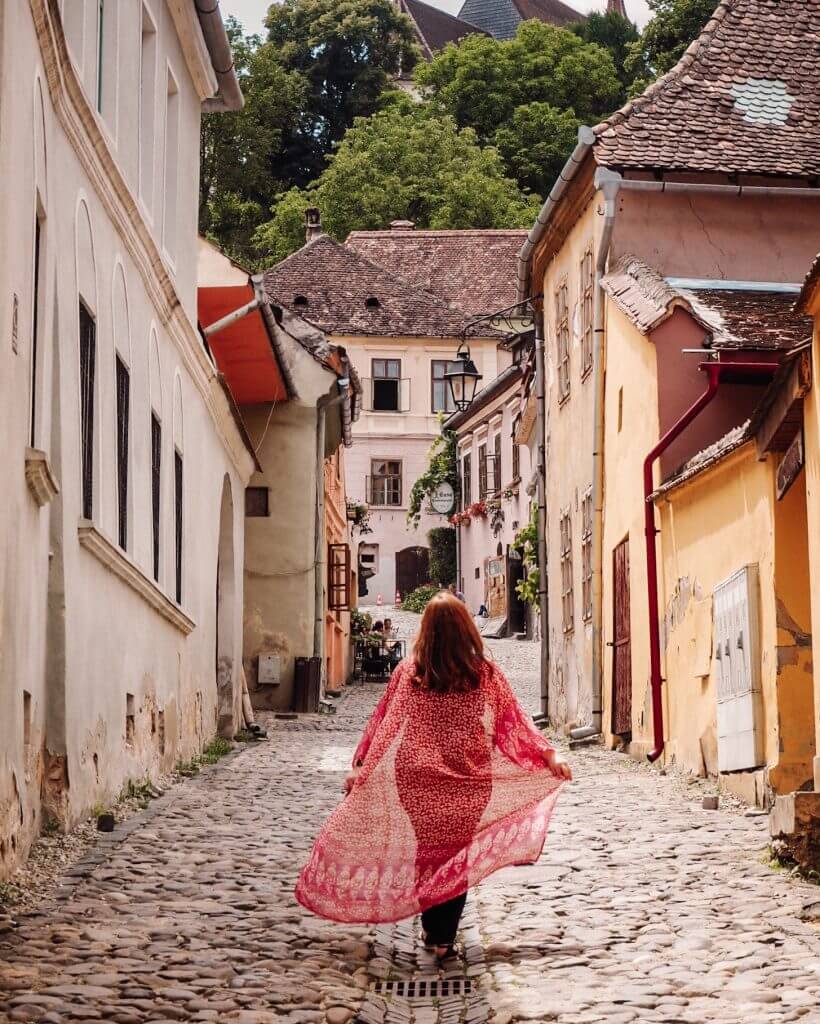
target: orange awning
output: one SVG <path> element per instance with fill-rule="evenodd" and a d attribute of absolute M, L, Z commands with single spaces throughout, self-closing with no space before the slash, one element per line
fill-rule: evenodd
<path fill-rule="evenodd" d="M 287 400 L 287 393 L 284 378 L 261 312 L 257 309 L 207 339 L 218 368 L 225 377 L 238 405 L 246 405 Z M 202 287 L 198 288 L 198 317 L 203 330 L 223 317 L 253 300 L 254 296 L 252 285 L 240 285 Z"/>

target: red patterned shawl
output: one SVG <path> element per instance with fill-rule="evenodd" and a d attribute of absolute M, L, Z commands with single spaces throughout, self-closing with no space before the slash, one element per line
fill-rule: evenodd
<path fill-rule="evenodd" d="M 353 788 L 323 826 L 297 884 L 296 897 L 302 905 L 324 918 L 342 922 L 369 923 L 397 921 L 456 896 L 503 866 L 534 862 L 539 856 L 561 784 L 544 762 L 544 754 L 552 748 L 518 703 L 502 671 L 487 662 L 479 688 L 467 693 L 434 693 L 413 686 L 415 666 L 410 658 L 397 667 L 365 730 L 353 760 L 363 764 Z"/>

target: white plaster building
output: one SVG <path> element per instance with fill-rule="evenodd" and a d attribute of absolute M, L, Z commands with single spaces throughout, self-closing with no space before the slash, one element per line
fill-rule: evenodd
<path fill-rule="evenodd" d="M 232 70 L 229 49 L 219 13 L 200 13 L 192 0 L 7 0 L 0 8 L 0 413 L 5 496 L 0 511 L 0 878 L 20 862 L 46 816 L 66 825 L 115 795 L 126 782 L 190 756 L 217 732 L 233 733 L 241 694 L 237 688 L 242 638 L 243 490 L 255 464 L 196 323 L 196 228 L 201 109 L 233 109 L 243 102 Z"/>

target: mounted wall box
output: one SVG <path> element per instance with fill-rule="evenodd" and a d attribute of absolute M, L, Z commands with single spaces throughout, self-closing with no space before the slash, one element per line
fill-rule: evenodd
<path fill-rule="evenodd" d="M 756 768 L 763 764 L 763 743 L 759 612 L 759 577 L 757 565 L 747 565 L 715 588 L 713 596 L 714 648 L 716 665 L 718 762 L 719 771 L 734 771 Z"/>
<path fill-rule="evenodd" d="M 268 652 L 263 652 L 258 655 L 257 676 L 257 683 L 267 685 L 279 685 L 281 681 L 281 658 L 279 654 Z"/>

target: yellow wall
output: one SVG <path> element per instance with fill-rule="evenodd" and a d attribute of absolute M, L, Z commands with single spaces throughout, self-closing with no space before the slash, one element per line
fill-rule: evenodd
<path fill-rule="evenodd" d="M 657 368 L 655 347 L 611 302 L 607 304 L 607 354 L 605 408 L 605 510 L 603 540 L 603 636 L 604 648 L 603 692 L 603 725 L 605 738 L 612 739 L 612 647 L 606 646 L 613 638 L 613 551 L 628 535 L 630 559 L 630 609 L 632 688 L 632 754 L 646 754 L 653 745 L 651 705 L 649 698 L 649 641 L 644 528 L 643 460 L 658 438 Z"/>
<path fill-rule="evenodd" d="M 777 766 L 771 770 L 771 783 L 778 793 L 787 793 L 799 789 L 812 781 L 815 735 L 813 715 L 813 679 L 811 598 L 809 577 L 808 538 L 805 472 L 801 473 L 781 501 L 775 503 L 775 590 L 777 625 L 777 702 L 780 757 Z"/>
<path fill-rule="evenodd" d="M 783 690 L 778 678 L 775 579 L 776 543 L 799 501 L 775 510 L 773 458 L 759 461 L 752 441 L 714 466 L 669 493 L 658 502 L 663 539 L 663 627 L 666 755 L 694 773 L 717 773 L 716 683 L 712 630 L 712 594 L 716 586 L 746 565 L 757 564 L 759 572 L 759 611 L 764 754 L 773 784 L 785 776 L 776 770 L 781 758 L 778 695 Z"/>
<path fill-rule="evenodd" d="M 811 603 L 812 617 L 815 622 L 820 622 L 820 391 L 815 384 L 804 400 L 804 429 L 806 492 L 809 546 Z M 809 299 L 808 308 L 815 320 L 814 340 L 812 350 L 812 359 L 815 375 L 820 364 L 820 286 L 814 286 L 813 295 Z M 814 675 L 814 715 L 815 735 L 820 737 L 820 673 Z M 820 756 L 814 756 L 814 789 L 820 792 Z M 820 665 L 820 651 L 817 646 L 820 640 L 815 640 L 814 649 L 818 655 L 815 659 Z"/>
<path fill-rule="evenodd" d="M 341 688 L 347 680 L 351 670 L 350 631 L 350 611 L 331 611 L 328 607 L 328 570 L 326 566 L 325 571 L 325 644 L 326 686 L 331 689 Z M 325 546 L 340 543 L 351 544 L 346 512 L 346 498 L 344 474 L 344 450 L 341 446 L 333 455 L 326 458 L 324 463 L 325 531 Z M 351 571 L 350 590 L 351 608 L 356 606 L 356 576 L 355 555 L 351 549 Z"/>
<path fill-rule="evenodd" d="M 548 589 L 549 594 L 550 714 L 552 720 L 568 728 L 578 724 L 588 724 L 591 717 L 592 641 L 591 622 L 584 622 L 582 612 L 582 569 L 581 548 L 583 495 L 592 485 L 594 373 L 582 378 L 582 354 L 578 312 L 581 259 L 591 242 L 597 247 L 603 218 L 596 215 L 597 199 L 596 195 L 578 219 L 556 255 L 547 265 L 541 285 L 544 297 L 547 420 L 546 427 L 547 470 L 546 475 Z M 561 404 L 558 398 L 555 292 L 564 277 L 567 283 L 570 331 L 570 397 Z M 568 508 L 572 524 L 574 629 L 570 632 L 563 631 L 559 518 Z"/>

